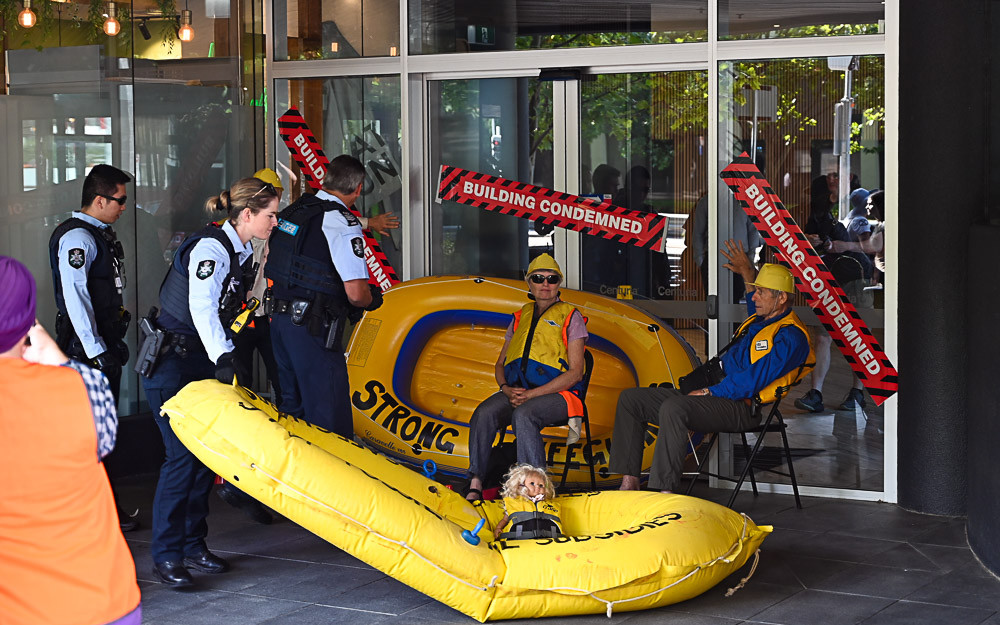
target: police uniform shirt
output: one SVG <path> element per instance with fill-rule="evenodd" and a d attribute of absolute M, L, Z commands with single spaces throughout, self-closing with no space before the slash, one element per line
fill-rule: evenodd
<path fill-rule="evenodd" d="M 352 280 L 362 279 L 368 281 L 369 274 L 364 257 L 364 236 L 359 222 L 355 219 L 349 220 L 338 210 L 331 210 L 324 213 L 322 229 L 328 243 L 332 260 L 341 278 L 345 282 Z M 315 195 L 322 200 L 334 202 L 346 207 L 337 197 L 321 189 Z"/>
<path fill-rule="evenodd" d="M 219 316 L 219 305 L 223 295 L 223 284 L 230 270 L 230 256 L 221 242 L 209 237 L 203 237 L 193 246 L 188 261 L 189 307 L 195 327 L 211 361 L 215 364 L 222 354 L 233 350 L 234 346 L 227 336 Z M 240 264 L 244 263 L 254 252 L 250 242 L 243 244 L 231 223 L 227 219 L 222 227 L 237 251 Z"/>
<path fill-rule="evenodd" d="M 92 300 L 88 288 L 88 276 L 91 266 L 97 255 L 97 245 L 91 232 L 83 228 L 75 228 L 65 233 L 61 238 L 58 245 L 58 266 L 63 295 L 68 316 L 88 358 L 93 358 L 108 350 L 107 346 L 98 333 Z M 71 216 L 103 229 L 109 225 L 83 212 L 74 211 Z M 120 290 L 123 286 L 119 277 L 117 286 Z"/>

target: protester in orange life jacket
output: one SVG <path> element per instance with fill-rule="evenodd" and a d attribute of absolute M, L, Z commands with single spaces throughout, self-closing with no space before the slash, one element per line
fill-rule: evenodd
<path fill-rule="evenodd" d="M 581 395 L 584 366 L 585 343 L 588 336 L 583 316 L 575 307 L 560 300 L 558 288 L 563 276 L 559 266 L 549 254 L 542 254 L 531 262 L 526 277 L 531 301 L 515 313 L 495 366 L 495 376 L 499 389 L 476 408 L 470 421 L 470 458 L 468 499 L 477 499 L 482 497 L 483 480 L 492 443 L 497 433 L 512 424 L 517 438 L 517 461 L 539 467 L 546 467 L 544 444 L 540 431 L 546 427 L 566 424 L 572 418 L 571 428 L 579 425 L 575 418 L 582 415 Z"/>
<path fill-rule="evenodd" d="M 141 619 L 140 597 L 132 557 L 119 528 L 115 504 L 102 460 L 114 447 L 118 422 L 109 382 L 101 372 L 68 358 L 35 319 L 35 282 L 26 266 L 11 258 L 0 255 L 0 367 L 0 460 L 0 624 L 13 625 L 56 623 L 67 625 L 139 625 Z"/>
<path fill-rule="evenodd" d="M 794 383 L 812 367 L 815 361 L 805 327 L 791 309 L 791 298 L 795 291 L 794 278 L 785 266 L 765 263 L 755 278 L 753 267 L 741 244 L 729 239 L 722 253 L 730 261 L 723 266 L 743 276 L 746 287 L 749 318 L 742 324 L 733 343 L 721 356 L 724 378 L 718 383 L 683 394 L 678 389 L 661 387 L 626 389 L 619 396 L 612 439 L 609 468 L 612 473 L 623 474 L 621 490 L 639 489 L 644 444 L 648 422 L 659 426 L 649 480 L 649 488 L 670 492 L 677 487 L 687 451 L 689 430 L 701 432 L 738 431 L 758 424 L 761 416 L 754 409 L 751 400 L 758 399 L 762 404 L 773 403 L 777 389 Z"/>

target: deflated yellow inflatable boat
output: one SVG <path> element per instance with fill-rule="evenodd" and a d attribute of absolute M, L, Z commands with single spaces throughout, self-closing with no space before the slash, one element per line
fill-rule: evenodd
<path fill-rule="evenodd" d="M 498 390 L 493 367 L 504 341 L 504 334 L 514 312 L 528 301 L 526 285 L 521 281 L 475 277 L 446 276 L 425 278 L 401 283 L 384 294 L 384 304 L 376 311 L 367 313 L 352 334 L 347 363 L 351 384 L 355 431 L 367 444 L 398 460 L 417 466 L 432 458 L 441 472 L 463 476 L 468 468 L 469 421 L 477 404 Z M 612 479 L 607 470 L 617 397 L 623 389 L 667 383 L 675 385 L 698 364 L 692 350 L 675 332 L 655 318 L 621 301 L 586 292 L 561 288 L 561 299 L 577 307 L 588 320 L 588 347 L 595 359 L 594 371 L 586 401 L 591 421 L 591 441 L 566 445 L 566 427 L 543 429 L 548 465 L 569 459 L 572 464 L 593 459 L 601 482 Z M 570 470 L 566 485 L 590 487 L 589 468 Z M 642 470 L 651 466 L 654 437 L 647 437 Z"/>
<path fill-rule="evenodd" d="M 757 526 L 745 516 L 713 503 L 678 495 L 611 491 L 558 497 L 565 536 L 555 539 L 509 541 L 493 540 L 492 529 L 502 514 L 496 502 L 473 506 L 456 493 L 395 462 L 343 438 L 280 414 L 267 402 L 246 390 L 207 380 L 190 384 L 162 407 L 179 439 L 203 462 L 239 488 L 309 530 L 388 575 L 480 621 L 648 609 L 689 599 L 711 588 L 753 556 L 771 528 Z M 462 530 L 471 530 L 485 517 L 476 546 L 462 538 Z"/>

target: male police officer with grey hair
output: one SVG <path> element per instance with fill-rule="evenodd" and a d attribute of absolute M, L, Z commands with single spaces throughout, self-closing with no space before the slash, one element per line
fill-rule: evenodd
<path fill-rule="evenodd" d="M 314 195 L 306 194 L 280 213 L 278 226 L 272 232 L 265 275 L 273 281 L 271 334 L 282 392 L 280 410 L 350 439 L 354 435 L 349 395 L 349 383 L 342 343 L 344 327 L 348 318 L 362 309 L 373 310 L 382 304 L 381 289 L 369 285 L 362 227 L 349 209 L 360 196 L 365 174 L 363 163 L 351 156 L 342 154 L 331 161 L 321 190 Z"/>
<path fill-rule="evenodd" d="M 647 424 L 652 423 L 659 426 L 648 487 L 670 493 L 678 486 L 687 449 L 689 429 L 700 432 L 741 431 L 759 424 L 761 413 L 755 410 L 755 403 L 761 405 L 775 402 L 814 365 L 815 359 L 805 326 L 792 310 L 792 298 L 796 291 L 793 276 L 786 266 L 765 263 L 757 275 L 741 243 L 729 239 L 722 253 L 730 261 L 723 266 L 743 277 L 747 295 L 748 317 L 737 331 L 733 341 L 721 355 L 722 379 L 699 379 L 692 390 L 686 390 L 685 379 L 679 380 L 681 389 L 655 387 L 626 389 L 619 396 L 612 439 L 609 470 L 623 475 L 621 490 L 637 490 L 640 486 L 640 472 Z"/>
<path fill-rule="evenodd" d="M 132 179 L 127 173 L 111 165 L 99 164 L 94 166 L 84 180 L 81 209 L 57 227 L 50 237 L 49 251 L 57 308 L 56 343 L 66 355 L 100 370 L 107 378 L 116 406 L 119 400 L 122 369 L 129 359 L 129 350 L 123 339 L 131 315 L 123 307 L 124 274 L 123 269 L 124 253 L 112 226 L 125 211 L 127 199 L 126 186 Z M 136 521 L 125 516 L 119 508 L 122 531 L 129 531 L 137 526 Z"/>

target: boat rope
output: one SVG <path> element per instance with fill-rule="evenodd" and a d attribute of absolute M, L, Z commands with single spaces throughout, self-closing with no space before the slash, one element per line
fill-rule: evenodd
<path fill-rule="evenodd" d="M 754 557 L 754 561 L 747 576 L 743 577 L 738 585 L 727 590 L 724 597 L 729 597 L 739 590 L 743 588 L 746 582 L 751 578 L 755 571 L 759 562 L 760 556 L 760 549 L 758 548 L 755 552 Z"/>
<path fill-rule="evenodd" d="M 549 588 L 544 590 L 555 592 L 574 592 L 587 595 L 596 600 L 606 604 L 606 616 L 610 619 L 615 604 L 624 603 L 640 600 L 657 594 L 669 589 L 674 586 L 683 582 L 704 568 L 712 566 L 720 562 L 731 563 L 731 557 L 739 553 L 746 538 L 749 519 L 745 513 L 741 513 L 743 520 L 743 526 L 741 536 L 725 554 L 719 556 L 708 562 L 698 565 L 686 575 L 663 587 L 640 596 L 610 601 L 599 597 L 594 593 L 582 589 L 566 588 Z M 757 556 L 750 572 L 747 577 L 743 579 L 738 587 L 727 592 L 726 596 L 730 596 L 744 584 L 753 574 L 759 560 L 759 548 L 755 555 Z"/>

